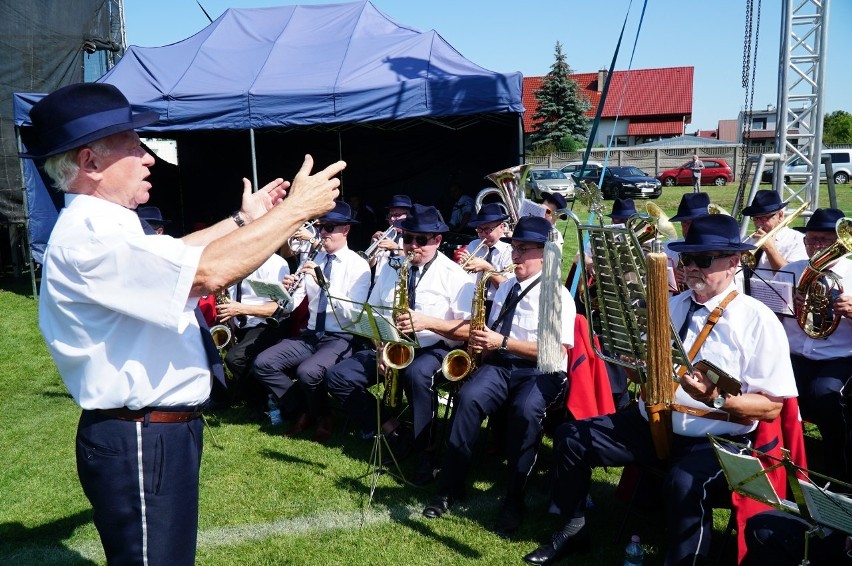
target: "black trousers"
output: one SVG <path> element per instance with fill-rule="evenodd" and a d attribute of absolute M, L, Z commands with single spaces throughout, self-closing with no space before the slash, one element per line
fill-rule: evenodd
<path fill-rule="evenodd" d="M 508 496 L 521 497 L 528 477 L 534 466 L 543 431 L 542 422 L 548 409 L 564 398 L 567 381 L 565 372 L 545 374 L 538 373 L 533 362 L 499 358 L 492 359 L 463 381 L 454 401 L 453 418 L 441 473 L 441 494 L 458 497 L 464 493 L 466 477 L 483 421 L 504 405 L 508 405 L 506 444 L 508 480 Z"/>
<path fill-rule="evenodd" d="M 326 370 L 352 355 L 354 336 L 346 333 L 326 333 L 320 336 L 315 331 L 305 330 L 301 336 L 284 340 L 261 352 L 256 358 L 253 365 L 253 375 L 271 391 L 285 412 L 294 413 L 303 407 L 308 414 L 314 417 L 324 415 L 328 413 L 326 381 Z M 293 388 L 294 382 L 298 382 L 298 388 Z"/>
<path fill-rule="evenodd" d="M 585 506 L 593 468 L 603 466 L 621 466 L 632 463 L 659 466 L 647 421 L 642 417 L 637 405 L 633 404 L 613 414 L 565 423 L 558 427 L 554 435 L 555 466 L 554 471 L 554 503 L 565 520 L 585 516 Z M 705 437 L 690 437 L 675 435 L 660 503 L 665 506 L 668 535 L 666 564 L 692 564 L 695 555 L 708 556 L 713 523 L 712 511 L 713 503 L 730 502 L 730 494 L 725 477 L 709 440 Z M 745 444 L 747 437 L 726 437 Z"/>
<path fill-rule="evenodd" d="M 279 342 L 289 334 L 289 325 L 286 321 L 278 327 L 274 327 L 264 324 L 243 329 L 236 329 L 237 343 L 228 350 L 224 361 L 234 377 L 238 380 L 246 378 L 250 371 L 255 358 L 263 351 Z"/>
<path fill-rule="evenodd" d="M 446 380 L 440 370 L 442 360 L 450 350 L 444 343 L 415 350 L 415 358 L 409 366 L 399 371 L 399 376 L 412 409 L 414 425 L 414 448 L 421 451 L 431 447 L 434 439 L 438 402 L 435 385 Z M 351 415 L 362 431 L 367 432 L 376 430 L 377 419 L 383 422 L 389 418 L 383 406 L 381 418 L 377 417 L 376 408 L 377 404 L 376 399 L 368 389 L 377 380 L 376 361 L 376 352 L 369 350 L 364 350 L 329 369 L 327 373 L 327 383 L 330 393 L 341 402 L 345 410 Z"/>
<path fill-rule="evenodd" d="M 203 447 L 201 418 L 184 423 L 149 423 L 124 421 L 108 417 L 96 411 L 84 410 L 79 421 L 76 440 L 76 457 L 78 473 L 83 490 L 93 507 L 94 522 L 100 536 L 108 563 L 126 565 L 193 565 L 195 561 L 198 519 L 199 471 Z"/>

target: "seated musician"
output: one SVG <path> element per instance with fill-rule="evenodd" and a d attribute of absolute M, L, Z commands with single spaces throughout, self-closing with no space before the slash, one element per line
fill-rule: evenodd
<path fill-rule="evenodd" d="M 556 214 L 556 210 L 561 210 L 567 208 L 567 202 L 564 196 L 558 193 L 541 192 L 541 196 L 543 200 L 541 204 L 545 209 L 545 217 L 554 227 L 562 215 Z M 556 242 L 561 248 L 563 244 L 564 238 L 561 232 L 557 231 L 557 237 Z"/>
<path fill-rule="evenodd" d="M 800 327 L 795 318 L 784 317 L 783 322 L 789 340 L 792 364 L 799 392 L 799 402 L 803 418 L 817 425 L 822 437 L 824 474 L 848 483 L 852 477 L 852 468 L 848 460 L 850 456 L 849 443 L 850 427 L 844 400 L 841 391 L 852 374 L 852 299 L 848 293 L 852 286 L 852 261 L 844 257 L 826 269 L 836 276 L 845 293 L 833 298 L 830 308 L 834 317 L 839 317 L 839 323 L 835 331 L 822 339 L 809 336 Z M 815 211 L 804 228 L 796 228 L 804 233 L 804 243 L 810 258 L 837 241 L 836 222 L 845 215 L 840 209 L 820 208 Z M 798 283 L 810 260 L 800 260 L 786 265 L 784 270 L 793 272 Z M 827 307 L 820 316 L 827 317 L 830 313 Z M 796 302 L 801 303 L 803 297 L 797 295 Z"/>
<path fill-rule="evenodd" d="M 466 271 L 474 274 L 473 281 L 477 281 L 482 277 L 484 272 L 491 270 L 502 271 L 512 263 L 511 252 L 511 247 L 508 242 L 501 240 L 506 232 L 506 222 L 509 218 L 499 203 L 490 203 L 482 206 L 480 210 L 467 224 L 476 231 L 480 238 L 471 241 L 467 248 L 460 253 L 459 259 Z M 495 274 L 488 279 L 489 284 L 486 300 L 486 305 L 489 309 L 498 286 L 507 279 L 505 274 Z"/>
<path fill-rule="evenodd" d="M 217 323 L 229 325 L 234 335 L 234 342 L 228 349 L 224 362 L 234 378 L 229 387 L 230 401 L 239 396 L 245 398 L 252 407 L 260 410 L 264 408 L 265 395 L 251 385 L 254 381 L 246 379 L 258 354 L 281 340 L 289 331 L 289 321 L 272 319 L 278 308 L 278 304 L 267 297 L 257 295 L 248 282 L 254 280 L 265 282 L 279 282 L 290 273 L 286 260 L 277 254 L 273 254 L 253 273 L 228 289 L 228 298 L 217 303 Z"/>
<path fill-rule="evenodd" d="M 670 247 L 673 243 L 682 242 L 688 233 L 692 220 L 697 217 L 709 214 L 708 207 L 711 201 L 707 192 L 693 192 L 682 195 L 676 215 L 668 219 L 672 222 L 680 222 L 682 237 L 665 243 L 663 250 L 667 255 L 670 265 L 674 271 L 674 277 L 676 282 L 680 288 L 685 288 L 685 279 L 683 267 L 679 265 L 679 254 Z"/>
<path fill-rule="evenodd" d="M 394 229 L 389 236 L 385 236 L 385 232 L 374 232 L 370 243 L 377 246 L 376 252 L 369 258 L 370 265 L 374 268 L 375 278 L 387 264 L 389 257 L 401 255 L 403 250 L 402 237 L 401 231 Z M 412 206 L 411 197 L 404 195 L 393 195 L 385 208 L 387 212 L 386 217 L 390 228 L 394 223 L 406 218 Z"/>
<path fill-rule="evenodd" d="M 414 430 L 413 447 L 418 456 L 412 483 L 421 485 L 434 480 L 435 458 L 435 430 L 438 401 L 435 386 L 441 378 L 441 361 L 451 349 L 458 347 L 467 336 L 458 330 L 469 317 L 474 284 L 460 266 L 437 250 L 448 228 L 437 209 L 431 206 L 414 204 L 407 218 L 395 224 L 403 230 L 404 252 L 413 254 L 406 286 L 412 318 L 397 326 L 401 332 L 409 332 L 413 323 L 419 345 L 412 363 L 398 373 L 411 408 Z M 329 392 L 343 403 L 343 409 L 351 415 L 362 431 L 376 433 L 376 400 L 368 389 L 376 378 L 376 352 L 363 351 L 329 369 L 327 376 Z M 368 300 L 369 304 L 387 307 L 393 306 L 398 280 L 394 269 L 384 269 L 378 276 Z M 401 432 L 393 430 L 398 424 L 383 407 L 380 419 L 392 450 L 401 455 L 409 449 Z M 378 370 L 384 375 L 386 369 L 382 362 Z"/>
<path fill-rule="evenodd" d="M 670 316 L 692 361 L 706 359 L 742 382 L 742 394 L 734 396 L 722 391 L 699 370 L 684 374 L 676 391 L 671 415 L 673 435 L 661 502 L 665 506 L 668 537 L 665 564 L 693 564 L 707 558 L 713 524 L 712 503 L 721 497 L 731 501 L 726 481 L 707 435 L 709 433 L 745 443 L 759 420 L 776 418 L 780 413 L 784 398 L 797 396 L 784 328 L 770 309 L 750 296 L 737 293 L 734 278 L 741 251 L 753 248 L 740 242 L 737 220 L 727 215 L 709 215 L 695 218 L 684 241 L 671 246 L 680 253 L 690 291 L 669 298 Z M 588 548 L 590 541 L 585 522 L 586 503 L 593 467 L 633 464 L 659 465 L 645 408 L 641 402 L 605 416 L 564 423 L 555 431 L 553 498 L 563 522 L 550 540 L 523 558 L 530 564 L 550 564 L 569 554 Z M 712 325 L 711 313 L 722 311 L 717 323 Z"/>
<path fill-rule="evenodd" d="M 485 328 L 470 330 L 470 347 L 483 353 L 482 365 L 465 379 L 455 399 L 455 409 L 441 473 L 438 495 L 422 510 L 427 518 L 437 518 L 446 513 L 452 504 L 464 495 L 467 474 L 483 420 L 508 403 L 509 412 L 506 435 L 508 481 L 506 496 L 494 530 L 501 536 L 511 536 L 520 525 L 524 508 L 524 488 L 534 465 L 542 434 L 542 424 L 546 411 L 563 399 L 567 379 L 565 371 L 543 374 L 537 370 L 540 283 L 545 243 L 552 228 L 548 221 L 539 217 L 527 216 L 520 219 L 511 238 L 511 254 L 516 266 L 514 273 L 497 291 L 494 306 Z M 562 299 L 561 342 L 563 346 L 564 366 L 567 367 L 567 352 L 574 344 L 574 303 L 567 289 L 560 285 Z"/>
<path fill-rule="evenodd" d="M 332 420 L 327 401 L 325 378 L 328 368 L 352 355 L 355 336 L 343 332 L 333 311 L 329 296 L 363 303 L 369 291 L 370 273 L 367 262 L 347 246 L 347 238 L 350 225 L 356 221 L 351 216 L 349 205 L 343 202 L 337 202 L 334 209 L 319 218 L 317 223 L 323 249 L 313 261 L 306 261 L 300 271 L 305 273 L 302 283 L 293 295 L 293 304 L 297 305 L 307 296 L 310 316 L 307 327 L 300 336 L 284 340 L 258 354 L 253 365 L 253 375 L 262 383 L 266 385 L 278 401 L 284 415 L 297 413 L 302 406 L 304 412 L 297 418 L 286 434 L 293 435 L 302 433 L 315 423 L 317 427 L 312 439 L 319 442 L 327 440 L 332 432 Z M 319 266 L 328 285 L 328 292 L 323 291 L 316 280 L 315 268 Z M 290 275 L 284 278 L 285 287 L 292 286 L 297 275 Z M 294 379 L 299 384 L 294 388 Z"/>
<path fill-rule="evenodd" d="M 803 241 L 803 235 L 787 225 L 778 230 L 775 234 L 760 245 L 760 249 L 754 252 L 757 261 L 755 269 L 780 270 L 789 262 L 807 259 L 807 253 Z M 744 216 L 750 216 L 757 230 L 745 242 L 754 245 L 771 231 L 781 224 L 785 216 L 785 208 L 789 201 L 783 202 L 777 192 L 773 190 L 757 190 L 752 203 L 741 211 Z M 756 277 L 760 274 L 750 273 L 747 278 L 743 272 L 741 287 L 745 290 L 746 294 L 750 294 L 750 282 L 752 277 Z"/>
<path fill-rule="evenodd" d="M 633 199 L 629 198 L 618 198 L 614 199 L 610 214 L 606 215 L 611 219 L 611 223 L 606 226 L 612 227 L 623 227 L 629 218 L 637 213 Z M 584 247 L 586 273 L 590 275 L 594 274 L 593 253 L 590 242 L 587 242 Z M 579 261 L 579 250 L 574 262 Z"/>

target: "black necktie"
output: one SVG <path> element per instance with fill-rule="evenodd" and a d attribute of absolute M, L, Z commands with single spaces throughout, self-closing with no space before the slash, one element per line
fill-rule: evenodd
<path fill-rule="evenodd" d="M 698 309 L 703 308 L 703 305 L 700 304 L 691 299 L 690 300 L 690 306 L 685 318 L 678 332 L 679 337 L 681 341 L 685 340 L 689 325 L 692 319 L 694 314 Z"/>
<path fill-rule="evenodd" d="M 507 307 L 504 313 L 499 332 L 501 335 L 509 337 L 512 326 L 512 321 L 517 306 L 519 293 L 520 293 L 520 285 L 515 283 L 508 296 L 505 304 Z"/>
<path fill-rule="evenodd" d="M 485 260 L 487 262 L 493 266 L 493 257 L 496 251 L 496 247 L 491 247 L 486 255 Z"/>
<path fill-rule="evenodd" d="M 320 288 L 320 295 L 318 301 L 315 325 L 315 331 L 318 333 L 324 333 L 326 317 L 326 312 L 328 301 L 327 293 L 324 289 Z M 333 254 L 328 254 L 323 269 L 323 275 L 327 283 L 330 282 L 330 276 L 333 262 L 336 256 Z"/>
<path fill-rule="evenodd" d="M 415 309 L 415 301 L 417 278 L 419 271 L 419 266 L 411 266 L 408 279 L 408 300 L 409 308 Z"/>
<path fill-rule="evenodd" d="M 210 332 L 208 325 L 199 306 L 195 306 L 194 313 L 198 321 L 202 341 L 211 371 L 212 376 L 220 382 L 223 386 L 227 387 L 224 368 L 221 357 Z M 148 222 L 141 218 L 139 220 L 145 234 L 148 235 L 156 235 L 156 231 L 152 228 Z"/>

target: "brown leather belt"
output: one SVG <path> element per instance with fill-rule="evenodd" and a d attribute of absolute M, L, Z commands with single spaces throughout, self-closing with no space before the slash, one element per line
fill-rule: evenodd
<path fill-rule="evenodd" d="M 672 410 L 690 415 L 708 419 L 729 422 L 746 426 L 754 424 L 754 421 L 733 416 L 726 412 L 722 412 L 709 410 L 705 410 L 689 406 L 673 403 L 670 406 Z"/>
<path fill-rule="evenodd" d="M 127 408 L 117 408 L 115 409 L 100 409 L 97 411 L 112 418 L 121 420 L 139 422 L 164 423 L 185 423 L 200 417 L 201 411 L 165 411 L 145 409 L 137 410 L 131 410 Z"/>

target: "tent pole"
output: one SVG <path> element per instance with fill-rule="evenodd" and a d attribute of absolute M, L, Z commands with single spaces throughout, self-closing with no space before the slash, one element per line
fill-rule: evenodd
<path fill-rule="evenodd" d="M 32 296 L 34 300 L 38 300 L 38 296 L 35 273 L 35 266 L 33 262 L 33 256 L 30 247 L 29 214 L 28 201 L 26 189 L 25 172 L 23 162 L 19 157 L 19 164 L 21 172 L 22 188 L 22 199 L 24 219 L 24 234 L 25 238 L 24 247 L 29 265 L 29 269 L 32 289 Z M 22 140 L 20 134 L 19 128 L 15 126 L 16 145 L 19 153 L 23 152 Z"/>
<path fill-rule="evenodd" d="M 252 175 L 252 180 L 253 192 L 258 192 L 257 164 L 256 157 L 256 152 L 255 133 L 254 128 L 250 128 L 249 132 L 250 136 L 251 157 Z"/>
<path fill-rule="evenodd" d="M 343 160 L 342 143 L 342 137 L 340 129 L 337 130 L 338 142 L 338 160 Z M 340 176 L 341 183 L 340 190 L 340 194 L 343 198 L 343 185 L 344 171 L 340 171 Z"/>

